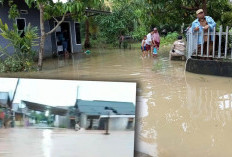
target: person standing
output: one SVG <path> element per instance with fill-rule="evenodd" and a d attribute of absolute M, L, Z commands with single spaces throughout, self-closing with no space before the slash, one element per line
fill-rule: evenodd
<path fill-rule="evenodd" d="M 63 48 L 63 53 L 66 57 L 67 56 L 69 55 L 68 48 L 68 42 L 69 38 L 68 34 L 67 29 L 63 29 L 59 35 L 58 37 L 59 41 L 61 41 Z"/>
<path fill-rule="evenodd" d="M 158 32 L 158 29 L 156 28 L 154 28 L 154 32 L 152 36 L 152 41 L 153 45 L 152 52 L 155 47 L 156 51 L 160 50 L 159 49 L 160 43 L 160 36 Z"/>
<path fill-rule="evenodd" d="M 151 57 L 151 53 L 152 41 L 152 36 L 154 33 L 153 29 L 147 36 L 146 45 L 146 51 L 149 52 L 149 53 Z"/>
<path fill-rule="evenodd" d="M 145 35 L 143 39 L 141 45 L 142 55 L 143 59 L 145 57 L 147 52 L 146 49 L 146 42 L 147 36 Z"/>
<path fill-rule="evenodd" d="M 198 53 L 202 52 L 201 51 L 201 44 L 203 44 L 203 53 L 206 54 L 207 50 L 207 35 L 205 35 L 204 34 L 203 39 L 201 34 L 209 31 L 208 30 L 209 28 L 210 32 L 213 32 L 214 28 L 215 26 L 216 28 L 216 24 L 212 17 L 208 16 L 205 16 L 203 9 L 200 9 L 196 11 L 197 19 L 193 21 L 192 26 L 192 30 L 195 32 L 199 32 L 198 39 L 197 44 L 198 42 Z M 209 42 L 209 54 L 212 54 L 213 42 L 213 36 L 211 36 L 211 38 Z"/>

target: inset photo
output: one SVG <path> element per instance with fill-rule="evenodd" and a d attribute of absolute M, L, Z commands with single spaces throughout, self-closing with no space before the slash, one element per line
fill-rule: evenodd
<path fill-rule="evenodd" d="M 0 157 L 11 157 L 20 156 L 29 157 L 33 156 L 48 157 L 115 157 L 134 157 L 134 140 L 136 97 L 136 83 L 122 82 L 79 81 L 61 80 L 31 79 L 9 78 L 0 78 Z"/>

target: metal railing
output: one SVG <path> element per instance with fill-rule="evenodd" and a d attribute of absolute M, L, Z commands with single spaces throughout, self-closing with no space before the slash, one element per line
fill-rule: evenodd
<path fill-rule="evenodd" d="M 226 30 L 226 32 L 223 32 L 223 29 L 221 25 L 219 31 L 220 32 L 216 32 L 216 28 L 214 27 L 213 31 L 211 33 L 209 28 L 208 31 L 209 32 L 199 33 L 199 31 L 195 32 L 190 31 L 190 32 L 187 33 L 187 58 L 196 57 L 203 57 L 219 59 L 232 59 L 232 33 L 229 32 L 229 28 L 227 25 Z M 201 36 L 202 41 L 199 45 L 198 41 Z M 206 37 L 207 35 L 207 41 L 204 41 L 204 37 Z"/>

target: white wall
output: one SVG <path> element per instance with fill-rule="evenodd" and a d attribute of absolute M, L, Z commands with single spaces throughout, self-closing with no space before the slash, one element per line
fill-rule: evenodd
<path fill-rule="evenodd" d="M 110 118 L 110 122 L 109 127 L 110 130 L 126 130 L 128 125 L 128 122 L 129 118 L 125 117 L 121 118 L 123 117 L 120 117 L 116 118 Z M 134 127 L 134 121 L 133 123 L 133 129 Z"/>
<path fill-rule="evenodd" d="M 56 127 L 65 126 L 67 129 L 69 125 L 69 122 L 67 116 L 62 116 L 56 115 L 55 117 L 54 126 Z"/>

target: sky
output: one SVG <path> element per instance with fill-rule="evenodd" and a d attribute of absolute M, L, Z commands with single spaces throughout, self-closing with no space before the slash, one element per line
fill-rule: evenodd
<path fill-rule="evenodd" d="M 120 82 L 112 82 L 90 81 L 79 81 L 57 80 L 35 79 L 20 79 L 16 94 L 13 103 L 19 103 L 23 100 L 32 102 L 39 103 L 51 106 L 73 106 L 77 98 L 85 100 L 95 100 L 127 102 L 131 102 L 135 104 L 136 98 L 136 83 Z M 17 79 L 7 78 L 0 78 L 0 92 L 9 92 L 13 94 L 17 81 Z"/>

